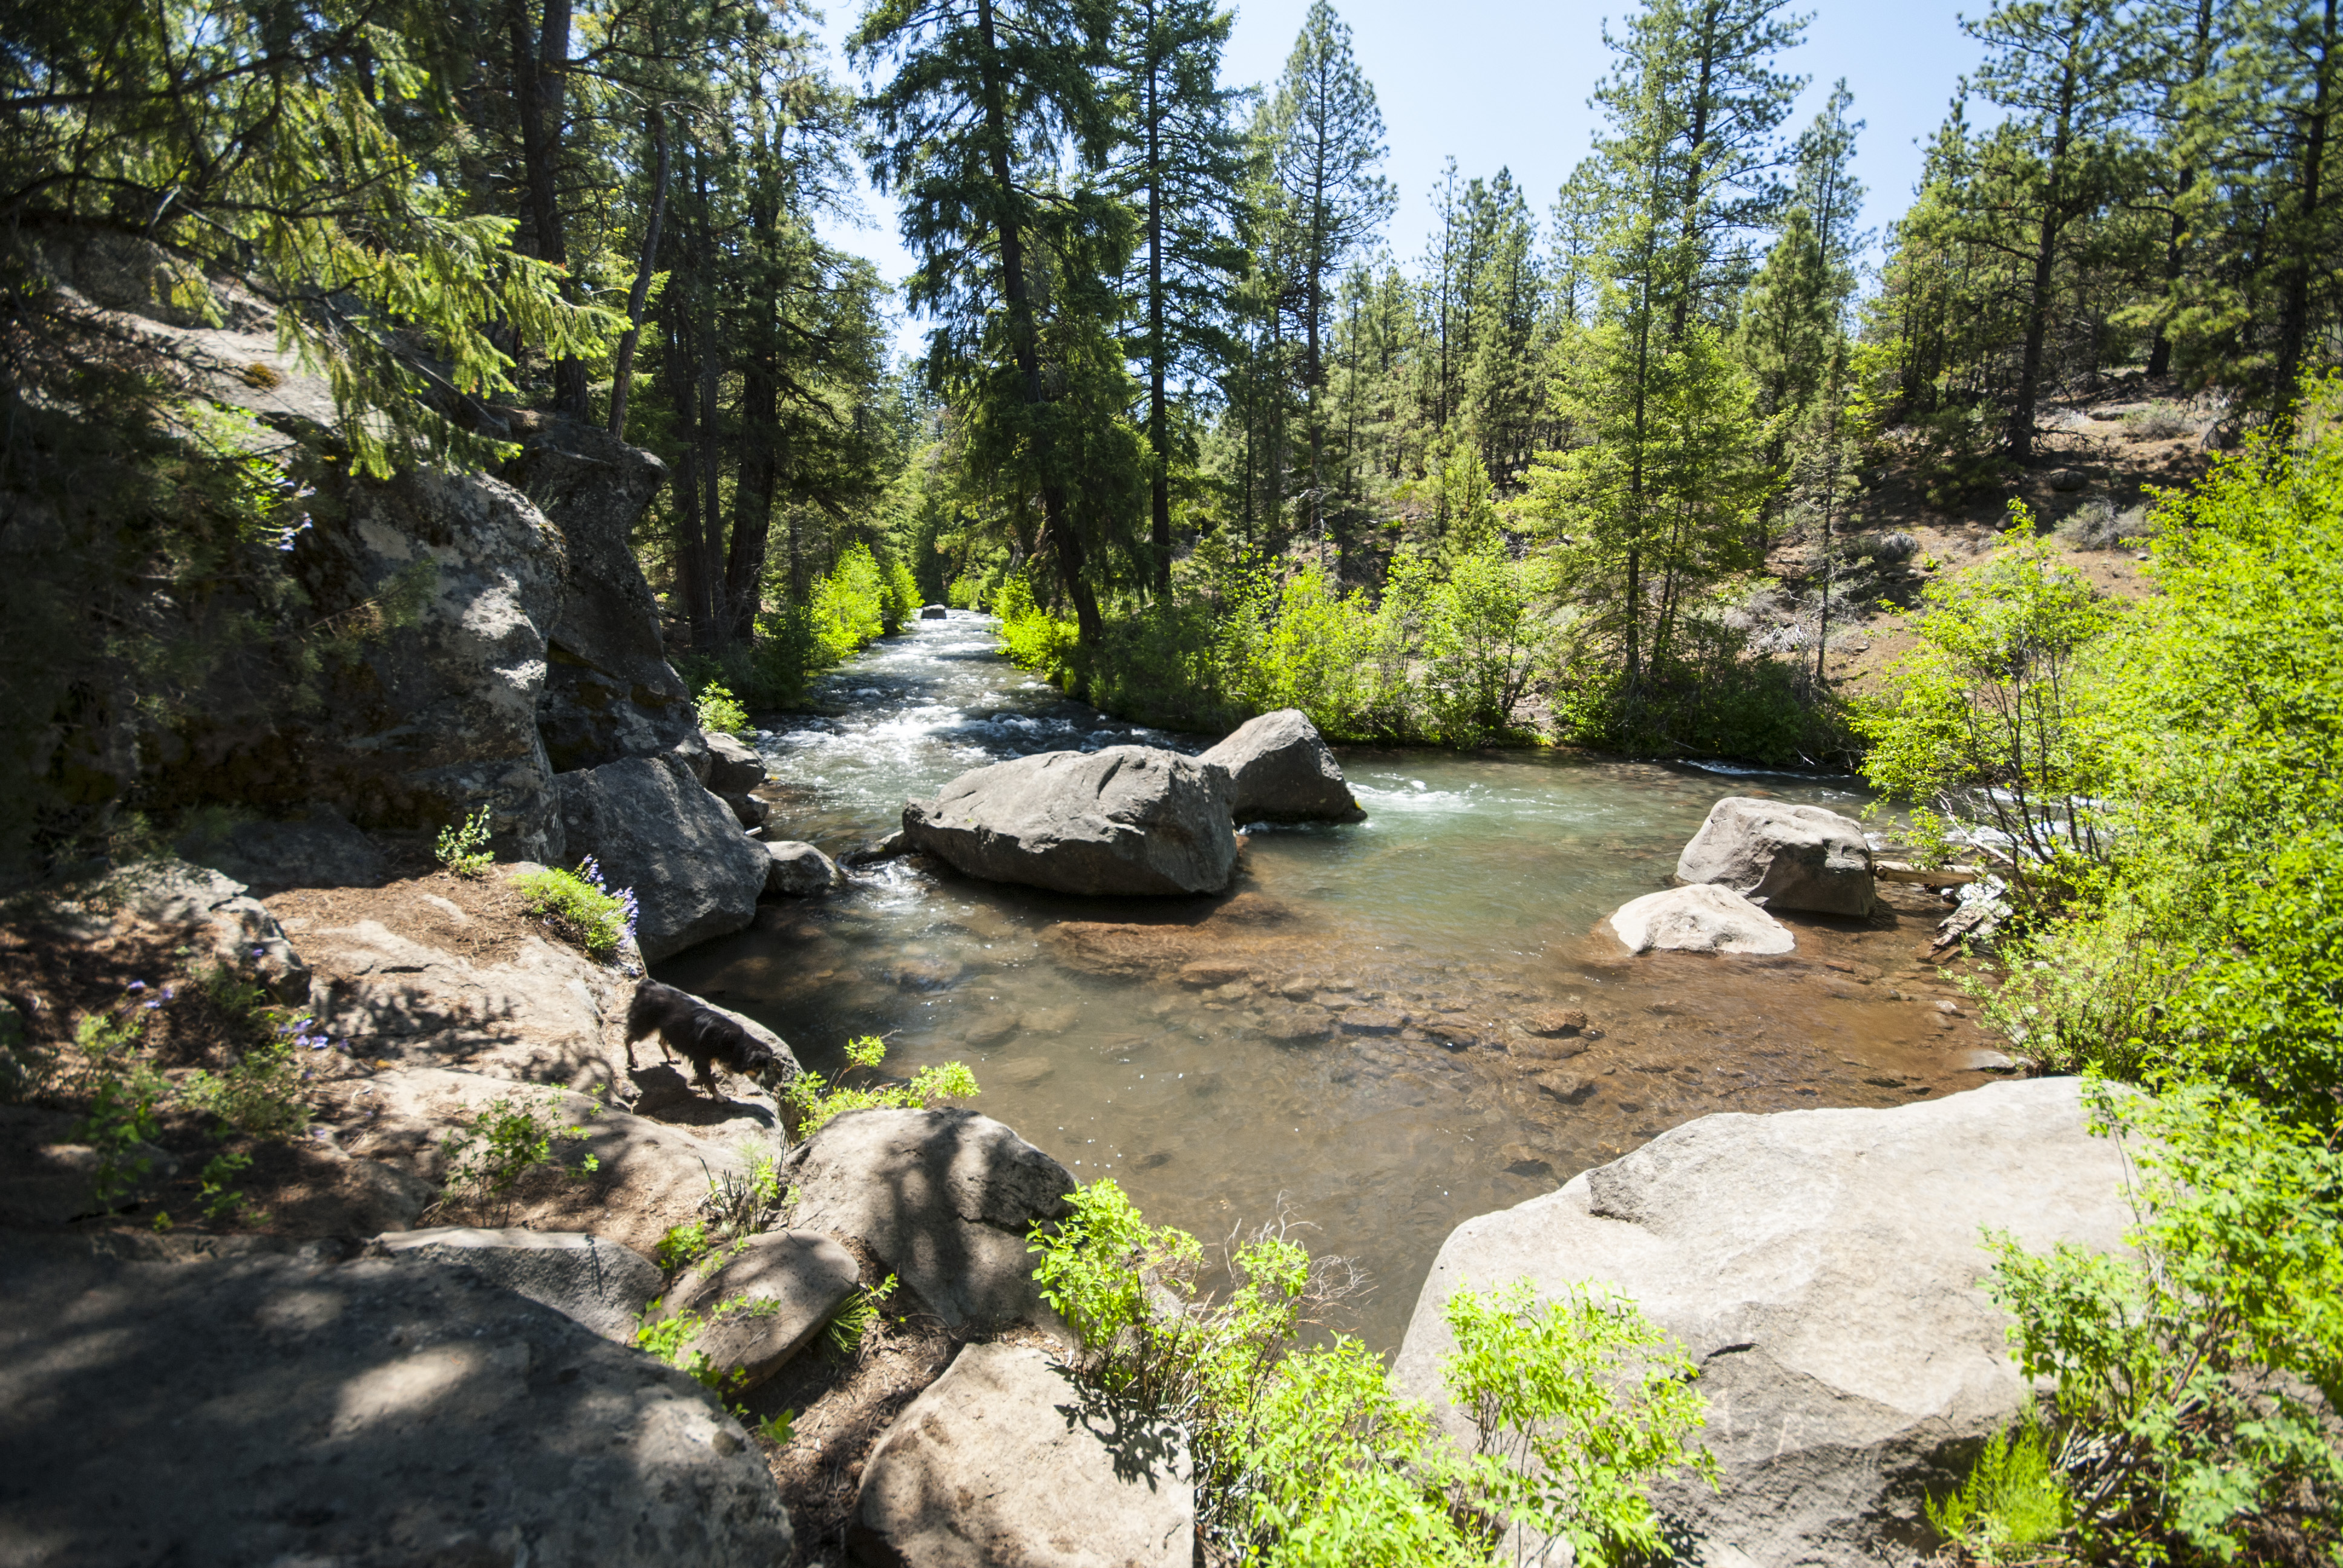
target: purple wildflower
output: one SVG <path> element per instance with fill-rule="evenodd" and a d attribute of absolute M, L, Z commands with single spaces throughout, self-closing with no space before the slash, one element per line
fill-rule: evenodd
<path fill-rule="evenodd" d="M 146 982 L 134 979 L 125 989 L 128 991 L 135 992 L 146 990 Z"/>

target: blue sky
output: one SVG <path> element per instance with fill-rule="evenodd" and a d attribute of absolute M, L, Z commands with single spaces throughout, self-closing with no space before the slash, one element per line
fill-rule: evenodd
<path fill-rule="evenodd" d="M 1509 166 L 1543 222 L 1561 182 L 1587 148 L 1598 117 L 1586 100 L 1610 61 L 1601 38 L 1604 21 L 1628 14 L 1624 0 L 1335 0 L 1363 68 L 1377 91 L 1391 148 L 1384 172 L 1396 185 L 1401 201 L 1386 238 L 1403 263 L 1420 255 L 1432 225 L 1429 193 L 1451 154 L 1466 178 Z M 1785 60 L 1785 68 L 1814 78 L 1790 124 L 1809 120 L 1833 80 L 1845 76 L 1855 96 L 1854 114 L 1867 123 L 1858 145 L 1857 174 L 1869 188 L 1865 223 L 1875 229 L 1903 212 L 1919 171 L 1923 139 L 1939 124 L 1962 74 L 1974 68 L 1978 50 L 1958 29 L 1959 6 L 1943 0 L 1825 0 L 1815 6 L 1806 43 Z M 1247 85 L 1272 83 L 1282 69 L 1310 0 L 1242 0 L 1223 62 L 1227 80 Z M 866 191 L 869 226 L 825 226 L 831 242 L 874 260 L 889 281 L 900 280 L 912 265 L 897 240 L 892 207 Z M 830 0 L 824 33 L 836 45 L 860 13 L 860 0 Z M 920 325 L 905 321 L 900 342 L 916 347 Z M 833 54 L 832 69 L 846 79 L 843 59 Z"/>

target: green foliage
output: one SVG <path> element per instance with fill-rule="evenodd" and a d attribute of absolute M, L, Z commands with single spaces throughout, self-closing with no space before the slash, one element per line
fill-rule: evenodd
<path fill-rule="evenodd" d="M 209 1223 L 227 1220 L 249 1225 L 266 1224 L 269 1216 L 254 1203 L 248 1195 L 235 1191 L 234 1180 L 251 1165 L 251 1155 L 241 1151 L 224 1151 L 207 1161 L 199 1176 L 198 1208 L 201 1219 Z M 168 1229 L 167 1225 L 158 1224 L 158 1229 Z"/>
<path fill-rule="evenodd" d="M 609 959 L 633 935 L 636 917 L 635 895 L 630 888 L 611 894 L 602 884 L 601 873 L 590 856 L 573 872 L 552 867 L 518 875 L 511 879 L 528 913 L 541 917 L 555 932 L 598 959 Z"/>
<path fill-rule="evenodd" d="M 826 1332 L 826 1342 L 837 1354 L 848 1356 L 857 1353 L 881 1320 L 884 1304 L 897 1289 L 898 1278 L 891 1273 L 875 1286 L 859 1287 L 832 1320 Z"/>
<path fill-rule="evenodd" d="M 1783 658 L 1752 653 L 1743 634 L 1704 616 L 1680 625 L 1667 656 L 1645 664 L 1639 685 L 1599 644 L 1572 648 L 1556 680 L 1553 704 L 1559 738 L 1595 749 L 1634 755 L 1724 757 L 1777 766 L 1842 766 L 1857 750 L 1842 704 L 1805 679 L 1805 672 Z"/>
<path fill-rule="evenodd" d="M 2099 1127 L 2123 1137 L 2138 1171 L 2132 1259 L 2096 1254 L 2065 1243 L 2047 1254 L 2030 1252 L 2009 1235 L 1996 1236 L 1991 1292 L 2016 1319 L 2010 1334 L 2025 1375 L 2054 1380 L 2057 1417 L 2066 1435 L 2059 1459 L 2078 1543 L 2097 1558 L 2138 1563 L 2237 1559 L 2263 1517 L 2281 1515 L 2328 1552 L 2343 1544 L 2343 1460 L 2308 1390 L 2333 1407 L 2343 1395 L 2343 1162 L 2332 1133 L 2290 1123 L 2251 1101 L 2200 1082 L 2155 1099 L 2097 1089 L 2094 1103 Z"/>
<path fill-rule="evenodd" d="M 1486 1564 L 1512 1524 L 1569 1535 L 1584 1562 L 1614 1563 L 1658 1541 L 1644 1487 L 1651 1476 L 1682 1465 L 1709 1475 L 1714 1462 L 1684 1448 L 1703 1405 L 1684 1383 L 1691 1369 L 1631 1307 L 1572 1292 L 1541 1311 L 1524 1287 L 1484 1297 L 1461 1291 L 1448 1308 L 1458 1347 L 1443 1370 L 1451 1396 L 1482 1423 L 1473 1452 L 1461 1452 L 1435 1434 L 1426 1408 L 1393 1392 L 1377 1356 L 1343 1334 L 1304 1345 L 1302 1334 L 1347 1288 L 1340 1261 L 1316 1261 L 1273 1226 L 1234 1247 L 1225 1261 L 1232 1289 L 1219 1301 L 1196 1294 L 1203 1249 L 1184 1231 L 1149 1226 L 1115 1181 L 1102 1178 L 1071 1193 L 1067 1221 L 1033 1232 L 1037 1282 L 1084 1345 L 1083 1376 L 1140 1409 L 1182 1421 L 1194 1443 L 1202 1526 L 1220 1548 L 1242 1560 L 1279 1564 Z"/>
<path fill-rule="evenodd" d="M 556 1141 L 582 1142 L 588 1134 L 583 1123 L 563 1125 L 562 1096 L 549 1090 L 532 1101 L 526 1094 L 502 1094 L 470 1111 L 460 1128 L 442 1140 L 441 1150 L 446 1164 L 444 1203 L 457 1196 L 508 1217 L 518 1187 L 529 1173 L 541 1168 L 558 1171 L 569 1179 L 582 1181 L 599 1170 L 598 1157 L 587 1153 L 573 1166 L 564 1164 L 555 1152 Z M 598 1101 L 586 1112 L 588 1119 L 599 1112 Z"/>
<path fill-rule="evenodd" d="M 671 1227 L 663 1234 L 654 1251 L 654 1261 L 662 1271 L 671 1275 L 680 1271 L 711 1251 L 715 1244 L 703 1220 L 695 1219 Z"/>
<path fill-rule="evenodd" d="M 482 805 L 471 815 L 440 830 L 434 849 L 440 863 L 458 878 L 476 879 L 484 876 L 495 859 L 489 849 L 490 824 L 489 807 Z"/>
<path fill-rule="evenodd" d="M 43 1087 L 46 1093 L 85 1103 L 86 1110 L 75 1135 L 96 1150 L 99 1160 L 93 1179 L 93 1196 L 103 1206 L 135 1188 L 152 1171 L 153 1158 L 143 1151 L 159 1134 L 158 1111 L 170 1096 L 170 1085 L 138 1050 L 146 1019 L 142 1010 L 87 1013 L 76 1025 L 74 1042 Z"/>
<path fill-rule="evenodd" d="M 1932 1527 L 1972 1558 L 1987 1563 L 2036 1557 L 2039 1549 L 2058 1541 L 2069 1526 L 2069 1507 L 2063 1481 L 2056 1468 L 2052 1437 L 2031 1422 L 2022 1422 L 1990 1436 L 1960 1488 L 1942 1500 L 1927 1499 L 1924 1509 Z"/>
<path fill-rule="evenodd" d="M 778 1447 L 786 1446 L 793 1437 L 793 1422 L 798 1412 L 786 1408 L 773 1415 L 752 1422 L 752 1429 L 760 1437 Z"/>
<path fill-rule="evenodd" d="M 956 1061 L 921 1068 L 906 1082 L 854 1087 L 831 1083 L 820 1073 L 807 1070 L 789 1081 L 779 1097 L 783 1114 L 792 1121 L 794 1136 L 805 1139 L 840 1113 L 865 1109 L 930 1109 L 943 1100 L 974 1098 L 980 1091 L 966 1065 Z M 875 1070 L 886 1053 L 880 1039 L 868 1036 L 848 1041 L 845 1050 L 850 1064 L 847 1071 Z"/>
<path fill-rule="evenodd" d="M 261 1139 L 287 1139 L 305 1131 L 312 1111 L 301 1089 L 301 1072 L 294 1053 L 297 1043 L 309 1040 L 310 1020 L 305 1017 L 282 1026 L 277 1037 L 248 1047 L 221 1073 L 198 1069 L 184 1081 L 179 1093 L 187 1104 L 218 1118 L 223 1124 L 220 1135 L 235 1134 Z"/>
<path fill-rule="evenodd" d="M 729 734 L 739 734 L 749 729 L 749 719 L 747 711 L 726 687 L 715 681 L 710 681 L 701 687 L 695 700 L 698 724 L 703 730 Z"/>
<path fill-rule="evenodd" d="M 707 1351 L 687 1347 L 707 1324 L 696 1312 L 688 1310 L 656 1318 L 662 1302 L 654 1300 L 648 1304 L 636 1332 L 636 1346 L 658 1359 L 682 1371 L 707 1388 L 718 1389 L 723 1381 Z"/>

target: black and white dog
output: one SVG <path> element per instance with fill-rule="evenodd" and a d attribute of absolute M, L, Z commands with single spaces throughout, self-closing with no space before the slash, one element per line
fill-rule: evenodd
<path fill-rule="evenodd" d="M 626 1041 L 629 1069 L 635 1069 L 635 1042 L 655 1033 L 660 1038 L 663 1061 L 679 1053 L 692 1063 L 699 1084 L 710 1097 L 720 1097 L 711 1072 L 719 1065 L 732 1073 L 753 1080 L 769 1093 L 778 1094 L 794 1072 L 792 1065 L 745 1030 L 739 1021 L 679 989 L 646 978 L 640 981 L 628 1010 Z"/>

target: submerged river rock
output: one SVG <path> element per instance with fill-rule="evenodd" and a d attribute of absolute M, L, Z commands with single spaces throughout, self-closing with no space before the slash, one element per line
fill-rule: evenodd
<path fill-rule="evenodd" d="M 1739 796 L 1860 809 L 1855 781 L 1700 771 L 1534 750 L 1452 753 L 1336 749 L 1367 820 L 1252 831 L 1227 893 L 1188 898 L 1088 899 L 970 879 L 924 855 L 866 864 L 840 892 L 760 906 L 753 927 L 661 964 L 660 977 L 770 1024 L 812 1069 L 834 1075 L 850 1037 L 886 1034 L 889 1074 L 959 1059 L 984 1087 L 973 1107 L 1014 1129 L 1081 1180 L 1113 1175 L 1155 1221 L 1213 1240 L 1288 1214 L 1313 1251 L 1349 1254 L 1376 1278 L 1358 1328 L 1378 1347 L 1395 1346 L 1434 1252 L 1460 1220 L 1523 1201 L 1706 1112 L 1902 1104 L 1984 1081 L 1965 1065 L 1981 1040 L 1970 1020 L 1935 1010 L 1954 991 L 1926 955 L 1939 906 L 1921 889 L 1889 887 L 1867 920 L 1779 911 L 1798 947 L 1781 958 L 1628 951 L 1603 923 L 1624 902 L 1666 887 L 1677 857 L 1719 798 Z M 1153 732 L 1069 700 L 1000 659 L 990 620 L 959 611 L 883 641 L 817 689 L 825 711 L 749 738 L 769 764 L 770 837 L 805 839 L 837 856 L 886 835 L 909 800 L 981 765 L 1046 751 L 1142 745 L 1200 752 L 1217 738 Z"/>

